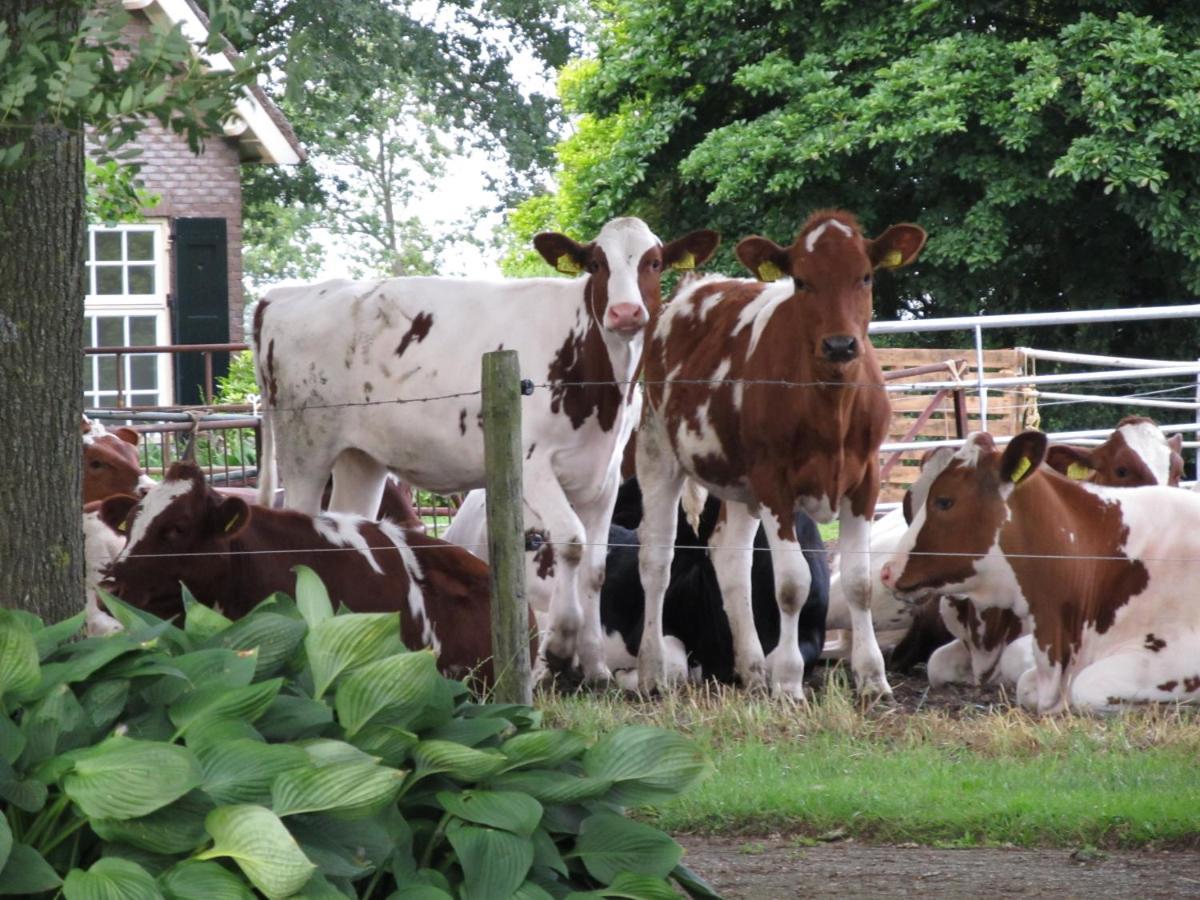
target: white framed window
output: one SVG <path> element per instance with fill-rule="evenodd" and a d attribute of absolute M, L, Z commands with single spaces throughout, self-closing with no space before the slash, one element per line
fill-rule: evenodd
<path fill-rule="evenodd" d="M 85 300 L 85 345 L 89 347 L 131 347 L 169 344 L 171 340 L 167 301 L 169 272 L 167 261 L 167 229 L 165 221 L 111 226 L 89 225 L 86 251 L 87 293 Z M 86 407 L 117 407 L 120 394 L 125 406 L 168 405 L 172 402 L 172 362 L 170 354 L 128 354 L 121 357 L 122 378 L 118 379 L 117 355 L 84 355 L 84 390 Z"/>

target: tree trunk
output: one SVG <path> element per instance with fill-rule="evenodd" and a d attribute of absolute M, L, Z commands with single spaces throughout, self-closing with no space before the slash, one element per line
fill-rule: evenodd
<path fill-rule="evenodd" d="M 84 594 L 80 496 L 82 384 L 84 189 L 84 147 L 82 133 L 35 121 L 22 128 L 0 129 L 0 148 L 24 140 L 27 150 L 17 169 L 0 169 L 0 605 L 25 609 L 51 622 L 81 611 Z M 73 0 L 0 0 L 0 19 L 12 24 L 20 12 L 51 6 L 64 33 L 74 33 L 82 6 Z"/>

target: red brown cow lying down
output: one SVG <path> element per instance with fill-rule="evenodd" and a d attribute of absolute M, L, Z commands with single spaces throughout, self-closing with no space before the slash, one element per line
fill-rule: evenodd
<path fill-rule="evenodd" d="M 932 686 L 954 682 L 983 684 L 1000 683 L 1015 686 L 1020 676 L 1033 665 L 1032 640 L 1028 635 L 1029 627 L 1012 610 L 993 607 L 979 612 L 968 598 L 944 596 L 940 601 L 941 617 L 954 640 L 937 649 L 929 659 L 927 670 Z M 1045 464 L 1067 477 L 1106 487 L 1134 487 L 1161 484 L 1177 486 L 1183 471 L 1182 436 L 1167 437 L 1151 418 L 1126 416 L 1104 443 L 1091 449 L 1055 444 L 1047 449 Z M 921 485 L 921 502 L 938 465 L 928 465 L 914 486 Z M 946 461 L 953 455 L 949 450 L 942 451 Z"/>
<path fill-rule="evenodd" d="M 139 432 L 125 426 L 110 430 L 84 416 L 81 425 L 83 457 L 83 504 L 100 501 L 117 494 L 143 495 L 155 483 L 143 473 L 137 449 L 140 441 Z"/>
<path fill-rule="evenodd" d="M 192 463 L 175 463 L 162 483 L 139 501 L 129 496 L 109 498 L 102 507 L 103 520 L 129 534 L 129 541 L 110 569 L 109 583 L 117 596 L 164 619 L 182 613 L 181 581 L 198 599 L 237 620 L 274 591 L 290 592 L 295 585 L 294 565 L 308 564 L 324 581 L 332 601 L 356 612 L 400 612 L 401 637 L 408 648 L 432 647 L 443 672 L 457 677 L 472 671 L 487 681 L 492 679 L 488 566 L 464 550 L 388 521 L 377 522 L 347 514 L 321 514 L 315 517 L 298 512 L 249 506 L 241 498 L 222 496 L 205 483 L 200 469 Z"/>
<path fill-rule="evenodd" d="M 970 594 L 978 608 L 1006 607 L 1033 620 L 1035 666 L 1020 678 L 1017 697 L 1047 714 L 1071 708 L 1107 708 L 1126 702 L 1194 700 L 1200 693 L 1200 607 L 1193 595 L 1200 572 L 1200 495 L 1163 486 L 1114 489 L 1069 479 L 1043 465 L 1047 448 L 1046 436 L 1038 432 L 1024 432 L 1000 452 L 988 434 L 973 434 L 937 475 L 901 547 L 884 566 L 882 580 L 895 592 L 913 598 L 935 591 Z"/>

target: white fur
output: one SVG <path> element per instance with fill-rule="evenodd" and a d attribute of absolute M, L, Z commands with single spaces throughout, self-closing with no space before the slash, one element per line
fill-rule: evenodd
<path fill-rule="evenodd" d="M 86 570 L 85 575 L 86 594 L 85 598 L 86 628 L 88 636 L 100 636 L 121 631 L 123 627 L 120 622 L 103 611 L 96 590 L 103 580 L 111 563 L 119 556 L 125 544 L 125 540 L 102 521 L 98 511 L 83 512 L 83 532 Z"/>
<path fill-rule="evenodd" d="M 814 252 L 815 247 L 817 243 L 831 226 L 841 231 L 848 238 L 853 236 L 853 230 L 843 223 L 834 219 L 829 219 L 810 231 L 805 238 L 805 250 L 810 253 Z"/>
<path fill-rule="evenodd" d="M 1144 461 L 1159 485 L 1167 485 L 1170 477 L 1171 450 L 1161 429 L 1149 422 L 1138 422 L 1124 425 L 1117 429 L 1122 435 L 1127 445 Z"/>
<path fill-rule="evenodd" d="M 377 522 L 378 527 L 395 546 L 405 567 L 409 581 L 408 602 L 409 610 L 414 622 L 420 622 L 422 626 L 422 641 L 424 645 L 433 649 L 436 656 L 440 654 L 441 643 L 434 630 L 433 624 L 426 610 L 423 592 L 419 583 L 423 578 L 423 571 L 415 553 L 408 544 L 403 528 L 387 519 Z"/>
<path fill-rule="evenodd" d="M 130 554 L 147 534 L 157 518 L 180 497 L 194 490 L 194 483 L 189 479 L 173 481 L 165 481 L 157 485 L 142 498 L 127 543 L 121 553 L 121 557 Z"/>

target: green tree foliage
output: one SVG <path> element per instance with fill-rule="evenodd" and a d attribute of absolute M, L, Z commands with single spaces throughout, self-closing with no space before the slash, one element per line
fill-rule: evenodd
<path fill-rule="evenodd" d="M 551 70 L 564 64 L 578 39 L 576 3 L 562 4 L 544 0 L 445 0 L 435 5 L 379 0 L 334 4 L 319 0 L 238 0 L 253 16 L 249 42 L 273 62 L 268 89 L 288 117 L 312 157 L 336 163 L 335 174 L 322 178 L 308 165 L 289 172 L 247 171 L 245 189 L 249 273 L 258 281 L 310 273 L 289 247 L 317 226 L 355 233 L 366 252 L 358 264 L 381 271 L 418 272 L 429 268 L 435 235 L 430 235 L 400 206 L 438 166 L 446 143 L 482 151 L 497 164 L 489 180 L 501 201 L 512 203 L 529 194 L 552 162 L 551 135 L 561 124 L 557 101 L 527 88 L 513 62 L 519 57 Z"/>
<path fill-rule="evenodd" d="M 1181 301 L 1200 291 L 1200 19 L 1196 5 L 1106 1 L 1005 3 L 922 0 L 913 3 L 781 0 L 612 0 L 602 21 L 596 57 L 568 66 L 559 85 L 565 107 L 576 116 L 576 133 L 558 147 L 559 189 L 551 200 L 529 201 L 511 223 L 513 247 L 547 224 L 588 234 L 614 214 L 640 214 L 664 235 L 703 226 L 719 228 L 727 238 L 717 265 L 738 272 L 730 251 L 737 238 L 756 232 L 787 241 L 811 210 L 835 205 L 856 211 L 871 234 L 901 220 L 922 223 L 931 237 L 919 264 L 879 284 L 876 294 L 879 317 L 1129 306 Z M 1194 355 L 1194 329 L 1177 325 L 1036 334 L 1037 342 L 1068 342 L 1150 356 Z M 520 255 L 508 259 L 509 270 L 519 269 Z"/>

